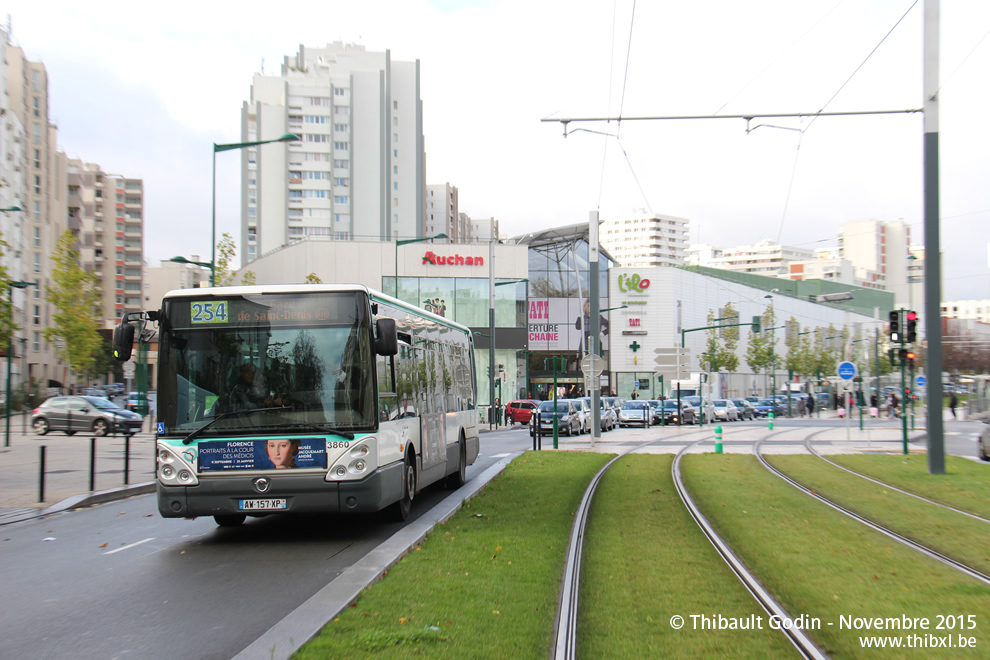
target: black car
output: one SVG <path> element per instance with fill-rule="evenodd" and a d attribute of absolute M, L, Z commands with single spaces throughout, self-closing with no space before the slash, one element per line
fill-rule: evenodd
<path fill-rule="evenodd" d="M 45 435 L 51 430 L 62 431 L 71 436 L 78 432 L 102 436 L 114 431 L 128 435 L 132 435 L 141 429 L 143 422 L 141 415 L 123 409 L 103 397 L 77 396 L 59 396 L 48 399 L 33 411 L 31 422 L 33 430 L 39 435 Z"/>
<path fill-rule="evenodd" d="M 532 417 L 530 427 L 530 435 L 534 437 L 538 423 L 541 434 L 545 436 L 553 434 L 554 409 L 556 408 L 558 429 L 558 434 L 577 435 L 581 433 L 582 427 L 580 415 L 576 408 L 573 400 L 562 400 L 558 401 L 541 401 L 536 413 Z"/>
<path fill-rule="evenodd" d="M 680 424 L 684 425 L 697 423 L 697 414 L 696 409 L 689 403 L 683 400 L 680 404 L 680 412 L 678 412 L 678 403 L 676 399 L 663 400 L 663 424 L 675 425 Z"/>

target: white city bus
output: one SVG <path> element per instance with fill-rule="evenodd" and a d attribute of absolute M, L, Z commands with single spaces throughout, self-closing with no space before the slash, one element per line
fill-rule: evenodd
<path fill-rule="evenodd" d="M 371 512 L 387 509 L 398 519 L 406 519 L 417 491 L 443 479 L 451 488 L 464 484 L 466 467 L 477 459 L 479 447 L 472 334 L 467 327 L 359 285 L 281 285 L 210 288 L 171 291 L 165 296 L 160 311 L 126 314 L 114 332 L 114 353 L 119 361 L 129 358 L 136 328 L 157 321 L 159 334 L 157 402 L 157 472 L 159 513 L 165 517 L 213 516 L 220 526 L 240 525 L 247 517 L 282 513 Z"/>

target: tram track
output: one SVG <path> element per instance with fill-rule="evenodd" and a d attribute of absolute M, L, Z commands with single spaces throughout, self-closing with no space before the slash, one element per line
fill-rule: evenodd
<path fill-rule="evenodd" d="M 981 582 L 990 587 L 990 576 L 931 548 L 915 541 L 856 512 L 840 505 L 805 486 L 769 463 L 762 454 L 761 447 L 765 439 L 756 442 L 753 453 L 765 468 L 795 488 L 836 510 L 878 532 L 914 550 Z"/>
<path fill-rule="evenodd" d="M 595 490 L 606 473 L 619 459 L 673 438 L 661 438 L 629 449 L 610 460 L 592 479 L 577 510 L 568 547 L 562 584 L 554 626 L 554 643 L 550 656 L 555 660 L 574 660 L 577 652 L 576 636 L 579 607 L 581 560 L 586 524 Z M 683 456 L 699 444 L 713 441 L 709 431 L 699 430 L 677 435 L 678 440 L 685 436 L 706 435 L 693 440 L 685 438 L 687 444 L 676 454 L 672 466 L 672 477 L 678 494 L 692 517 L 719 554 L 757 602 L 770 615 L 783 619 L 793 619 L 784 608 L 747 568 L 701 512 L 686 489 L 680 474 L 680 461 Z M 781 631 L 803 657 L 823 660 L 828 657 L 802 629 L 781 627 Z M 799 431 L 804 429 L 784 429 L 773 433 L 759 441 Z M 723 437 L 747 430 L 753 427 L 744 427 L 730 430 Z"/>
<path fill-rule="evenodd" d="M 827 458 L 819 452 L 812 446 L 811 442 L 814 437 L 823 431 L 819 431 L 806 439 L 804 444 L 809 453 L 834 466 L 848 473 L 859 477 L 886 488 L 915 498 L 928 503 L 986 523 L 990 523 L 990 519 L 978 515 L 917 494 L 890 484 L 853 470 L 837 463 Z"/>

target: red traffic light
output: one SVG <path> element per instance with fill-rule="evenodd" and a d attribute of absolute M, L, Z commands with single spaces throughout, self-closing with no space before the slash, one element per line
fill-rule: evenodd
<path fill-rule="evenodd" d="M 917 319 L 917 313 L 914 311 L 908 311 L 906 315 L 906 319 L 909 321 L 916 321 Z"/>
<path fill-rule="evenodd" d="M 916 356 L 917 355 L 913 352 L 907 352 L 905 357 L 909 360 L 914 360 Z"/>

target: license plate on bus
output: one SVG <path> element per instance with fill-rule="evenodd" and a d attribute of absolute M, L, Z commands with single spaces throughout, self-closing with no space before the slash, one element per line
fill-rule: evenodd
<path fill-rule="evenodd" d="M 239 510 L 282 510 L 287 509 L 287 500 L 283 498 L 278 499 L 263 499 L 239 500 Z"/>

